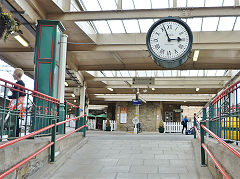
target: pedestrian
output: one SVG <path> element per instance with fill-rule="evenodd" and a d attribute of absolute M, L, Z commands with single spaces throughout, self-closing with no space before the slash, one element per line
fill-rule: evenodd
<path fill-rule="evenodd" d="M 19 122 L 19 120 L 22 116 L 22 114 L 25 110 L 24 105 L 25 95 L 26 97 L 25 91 L 24 89 L 15 85 L 14 85 L 12 89 L 11 88 L 12 95 L 7 97 L 9 97 L 9 99 L 11 99 L 8 107 L 10 111 L 15 110 L 19 110 L 20 112 L 20 114 L 18 118 L 17 116 L 16 133 L 16 137 L 19 137 L 20 129 Z M 20 68 L 16 68 L 13 74 L 13 79 L 17 81 L 16 84 L 20 85 L 24 87 L 25 87 L 25 84 L 21 79 L 24 73 L 24 71 Z M 18 100 L 18 104 L 16 104 L 17 102 Z"/>
<path fill-rule="evenodd" d="M 187 116 L 184 116 L 186 117 L 182 120 L 181 124 L 183 125 L 182 132 L 183 135 L 184 127 L 187 131 L 187 123 L 189 122 L 187 118 Z"/>

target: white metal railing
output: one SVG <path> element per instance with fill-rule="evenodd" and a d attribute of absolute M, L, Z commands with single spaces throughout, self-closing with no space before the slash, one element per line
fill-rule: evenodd
<path fill-rule="evenodd" d="M 88 128 L 89 129 L 94 129 L 92 130 L 96 129 L 96 119 L 89 119 Z"/>
<path fill-rule="evenodd" d="M 167 133 L 165 132 L 172 133 L 180 133 L 182 132 L 183 124 L 182 126 L 181 122 L 164 122 L 164 132 Z M 188 130 L 192 128 L 193 126 L 193 122 L 188 122 L 187 124 L 187 128 Z"/>
<path fill-rule="evenodd" d="M 110 120 L 111 131 L 115 131 L 117 128 L 117 124 L 115 120 Z M 103 125 L 101 126 L 104 128 L 102 128 L 104 132 L 106 129 L 106 121 L 108 120 L 103 120 Z"/>

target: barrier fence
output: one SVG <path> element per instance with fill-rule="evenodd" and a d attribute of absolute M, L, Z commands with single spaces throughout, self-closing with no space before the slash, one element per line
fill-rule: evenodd
<path fill-rule="evenodd" d="M 0 149 L 7 147 L 25 139 L 30 138 L 41 135 L 51 135 L 51 141 L 49 144 L 32 154 L 27 158 L 17 164 L 0 175 L 0 179 L 8 175 L 15 170 L 30 160 L 34 157 L 48 148 L 51 147 L 51 162 L 55 162 L 55 143 L 63 139 L 76 132 L 83 132 L 83 136 L 86 137 L 86 129 L 88 125 L 88 117 L 85 115 L 79 117 L 79 108 L 75 105 L 65 101 L 65 111 L 67 111 L 67 106 L 71 106 L 76 108 L 76 113 L 77 117 L 70 119 L 59 119 L 58 111 L 59 103 L 60 103 L 58 99 L 52 97 L 36 91 L 25 88 L 20 85 L 16 84 L 0 78 L 1 93 L 0 94 L 2 99 L 0 109 L 0 126 L 1 130 L 0 137 L 1 135 L 0 141 L 5 142 L 0 145 Z M 66 123 L 71 121 L 76 121 L 75 130 L 67 134 L 66 133 Z M 14 99 L 8 100 L 7 98 L 11 89 L 12 93 L 16 95 Z M 58 138 L 57 139 L 57 134 L 66 134 Z"/>
<path fill-rule="evenodd" d="M 201 142 L 201 164 L 206 166 L 205 157 L 205 152 L 208 154 L 215 164 L 216 166 L 222 174 L 225 179 L 230 179 L 230 177 L 218 162 L 213 155 L 209 150 L 205 144 L 205 136 L 211 137 L 215 139 L 240 160 L 240 153 L 226 142 L 236 143 L 237 146 L 239 142 L 239 138 L 240 124 L 239 117 L 240 113 L 238 101 L 240 100 L 238 94 L 238 90 L 240 86 L 240 80 L 226 89 L 206 105 L 202 109 L 198 114 L 202 116 L 201 122 L 196 121 L 196 117 L 194 120 L 194 138 L 198 137 Z M 200 134 L 199 132 L 200 129 Z"/>
<path fill-rule="evenodd" d="M 167 133 L 180 133 L 182 132 L 183 124 L 182 126 L 181 122 L 164 122 L 164 132 Z M 192 122 L 188 122 L 187 125 L 187 130 L 191 129 L 193 127 L 193 123 Z"/>

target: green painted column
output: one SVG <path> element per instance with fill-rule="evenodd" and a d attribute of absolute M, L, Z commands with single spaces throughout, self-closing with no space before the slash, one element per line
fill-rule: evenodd
<path fill-rule="evenodd" d="M 36 36 L 34 57 L 35 71 L 34 88 L 35 90 L 53 97 L 55 98 L 59 98 L 59 94 L 58 92 L 60 84 L 59 83 L 59 77 L 61 70 L 60 64 L 61 60 L 60 56 L 61 40 L 62 33 L 65 29 L 60 21 L 44 20 L 38 20 L 38 23 L 36 32 Z M 52 115 L 56 114 L 58 107 L 54 104 L 48 104 L 50 103 L 36 98 L 34 101 L 37 106 L 48 107 L 48 114 Z M 37 116 L 33 122 L 34 124 L 35 130 L 39 129 L 51 123 L 51 119 L 41 118 Z M 60 111 L 62 114 L 62 109 L 64 106 L 60 105 Z M 59 132 L 61 133 L 64 131 L 62 130 Z M 38 114 L 40 110 L 36 112 Z"/>

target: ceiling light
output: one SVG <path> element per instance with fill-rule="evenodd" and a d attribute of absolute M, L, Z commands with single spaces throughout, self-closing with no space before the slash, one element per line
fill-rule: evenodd
<path fill-rule="evenodd" d="M 152 88 L 153 92 L 155 89 L 156 88 Z"/>
<path fill-rule="evenodd" d="M 107 88 L 108 90 L 113 91 L 113 89 L 111 88 Z"/>
<path fill-rule="evenodd" d="M 25 47 L 28 47 L 29 45 L 27 41 L 19 34 L 16 32 L 12 32 L 14 33 L 11 33 L 15 39 Z"/>
<path fill-rule="evenodd" d="M 67 81 L 64 82 L 65 86 L 69 86 L 68 85 Z"/>
<path fill-rule="evenodd" d="M 200 51 L 199 50 L 195 50 L 194 52 L 193 61 L 197 61 L 199 54 Z"/>
<path fill-rule="evenodd" d="M 185 100 L 184 103 L 186 102 Z"/>
<path fill-rule="evenodd" d="M 75 97 L 75 94 L 72 94 L 72 97 Z"/>
<path fill-rule="evenodd" d="M 76 102 L 76 100 L 73 101 Z"/>
<path fill-rule="evenodd" d="M 196 91 L 199 91 L 199 88 L 196 88 Z"/>

